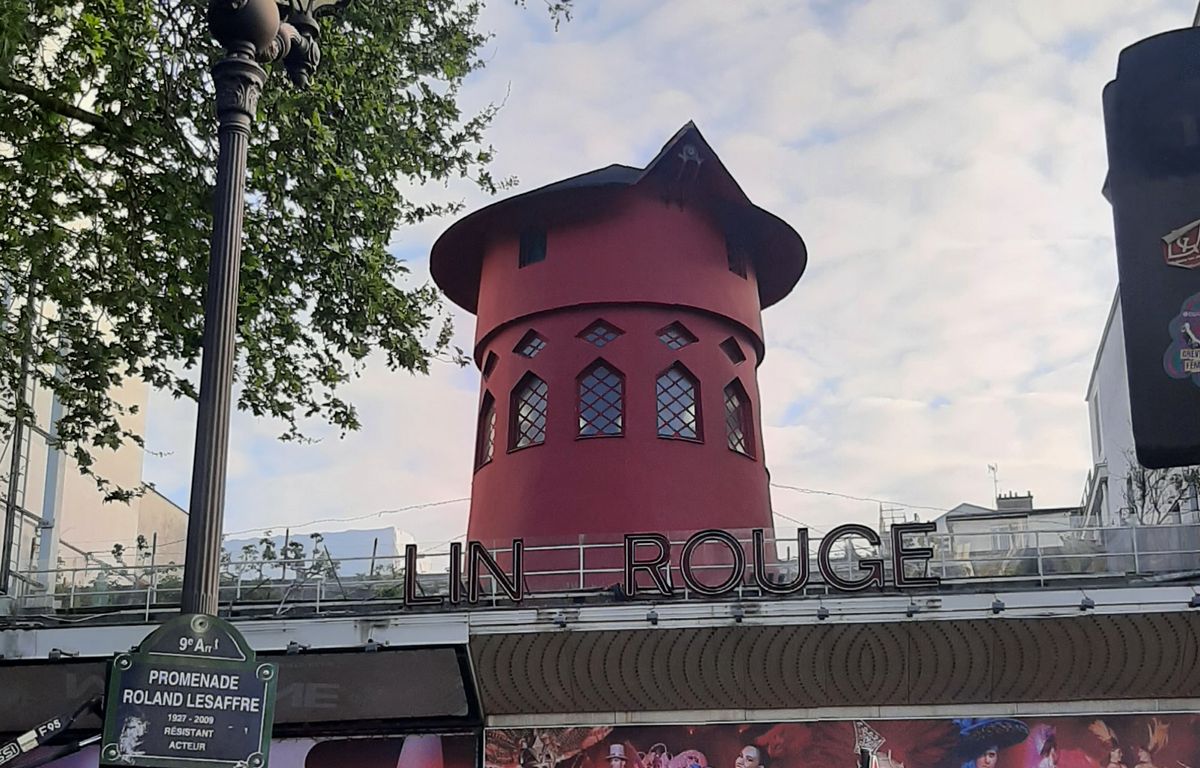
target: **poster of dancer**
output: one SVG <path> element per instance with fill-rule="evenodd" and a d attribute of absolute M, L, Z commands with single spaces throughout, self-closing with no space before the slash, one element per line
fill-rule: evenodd
<path fill-rule="evenodd" d="M 581 727 L 536 729 L 489 729 L 485 735 L 484 768 L 1200 768 L 1200 714 L 1156 714 L 1041 717 L 993 717 L 919 720 L 854 720 L 774 723 Z"/>

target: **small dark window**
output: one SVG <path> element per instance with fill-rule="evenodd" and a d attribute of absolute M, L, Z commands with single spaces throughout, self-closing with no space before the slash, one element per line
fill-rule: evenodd
<path fill-rule="evenodd" d="M 520 236 L 519 269 L 545 260 L 547 249 L 545 231 L 540 229 L 527 229 L 522 232 Z"/>
<path fill-rule="evenodd" d="M 727 237 L 726 241 L 728 268 L 732 272 L 743 278 L 747 278 L 747 268 L 748 256 L 744 247 L 739 243 Z"/>
<path fill-rule="evenodd" d="M 584 437 L 609 436 L 620 436 L 623 432 L 623 396 L 624 380 L 622 374 L 604 361 L 596 361 L 578 378 L 579 406 L 579 436 Z"/>
<path fill-rule="evenodd" d="M 485 379 L 489 378 L 495 367 L 498 361 L 498 356 L 493 352 L 489 352 L 485 360 L 482 371 L 483 378 Z"/>
<path fill-rule="evenodd" d="M 659 339 L 672 350 L 678 350 L 697 341 L 697 337 L 679 322 L 675 322 L 658 331 L 657 335 Z"/>
<path fill-rule="evenodd" d="M 534 358 L 546 345 L 545 340 L 538 334 L 534 331 L 530 330 L 525 334 L 514 348 L 514 352 L 530 359 Z"/>
<path fill-rule="evenodd" d="M 656 383 L 657 417 L 657 433 L 659 437 L 690 440 L 701 440 L 698 388 L 696 380 L 682 365 L 676 364 L 659 376 Z"/>
<path fill-rule="evenodd" d="M 610 343 L 624 333 L 623 331 L 610 324 L 603 320 L 597 320 L 578 334 L 578 337 L 592 344 L 598 348 L 601 348 Z"/>
<path fill-rule="evenodd" d="M 745 390 L 736 378 L 724 389 L 728 449 L 750 457 L 754 456 L 754 441 L 752 416 L 750 402 Z"/>
<path fill-rule="evenodd" d="M 719 345 L 721 349 L 734 365 L 744 362 L 746 358 L 740 346 L 733 337 L 729 337 Z"/>
<path fill-rule="evenodd" d="M 543 443 L 545 439 L 548 387 L 545 382 L 530 372 L 521 380 L 513 391 L 510 406 L 511 421 L 509 433 L 509 449 L 517 449 Z"/>
<path fill-rule="evenodd" d="M 494 453 L 496 418 L 495 402 L 490 393 L 485 392 L 480 411 L 477 433 L 476 452 L 476 459 L 475 464 L 477 469 L 491 461 Z"/>

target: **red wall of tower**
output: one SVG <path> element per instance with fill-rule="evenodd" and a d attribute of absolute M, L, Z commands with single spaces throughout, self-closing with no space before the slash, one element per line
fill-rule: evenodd
<path fill-rule="evenodd" d="M 702 211 L 665 202 L 636 188 L 627 188 L 563 215 L 517 222 L 506 232 L 493 232 L 482 263 L 475 356 L 482 368 L 493 353 L 497 358 L 481 385 L 495 400 L 497 412 L 494 458 L 475 471 L 468 538 L 491 543 L 524 536 L 526 543 L 607 540 L 630 531 L 688 532 L 706 528 L 771 528 L 769 490 L 761 436 L 759 396 L 755 373 L 762 349 L 759 297 L 751 266 L 745 279 L 729 271 L 724 232 Z M 624 374 L 624 434 L 620 437 L 578 437 L 578 376 L 599 358 Z M 699 381 L 702 442 L 657 437 L 656 377 L 678 361 Z M 510 451 L 511 393 L 528 371 L 549 384 L 545 443 Z M 728 449 L 723 389 L 737 377 L 752 403 L 753 458 Z M 546 227 L 547 259 L 519 269 L 519 230 L 533 223 Z M 678 321 L 697 337 L 697 342 L 673 351 L 657 338 L 659 329 Z M 600 349 L 577 336 L 598 319 L 624 332 Z M 530 329 L 545 339 L 546 346 L 531 360 L 513 351 Z M 733 363 L 718 345 L 732 336 L 747 359 Z"/>

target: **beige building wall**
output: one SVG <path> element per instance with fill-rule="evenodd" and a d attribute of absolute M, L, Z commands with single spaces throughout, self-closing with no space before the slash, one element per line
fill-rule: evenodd
<path fill-rule="evenodd" d="M 28 459 L 22 462 L 22 474 L 18 481 L 18 507 L 16 565 L 19 592 L 38 592 L 57 584 L 91 585 L 115 560 L 111 550 L 119 543 L 124 549 L 124 562 L 131 567 L 136 561 L 139 534 L 149 545 L 157 535 L 156 563 L 183 563 L 187 513 L 152 487 L 128 502 L 104 501 L 104 492 L 97 487 L 95 478 L 84 474 L 71 456 L 59 453 L 60 472 L 55 473 L 47 436 L 52 430 L 52 394 L 44 388 L 35 388 L 30 394 L 35 423 L 24 435 Z M 144 452 L 140 446 L 128 442 L 115 451 L 93 449 L 93 472 L 122 488 L 136 490 L 143 484 Z M 136 413 L 127 414 L 121 422 L 137 435 L 145 432 L 149 387 L 144 381 L 129 378 L 111 394 L 127 410 L 136 405 Z M 4 444 L 0 462 L 0 518 L 2 522 L 13 446 L 11 440 Z M 50 536 L 43 538 L 40 522 L 54 517 Z M 47 561 L 48 568 L 59 573 L 43 573 L 39 561 Z M 40 549 L 45 541 L 52 548 L 44 557 Z"/>
<path fill-rule="evenodd" d="M 97 488 L 95 479 L 82 473 L 74 459 L 68 457 L 57 525 L 59 540 L 58 559 L 68 568 L 81 568 L 89 561 L 79 550 L 95 553 L 95 557 L 107 562 L 112 560 L 111 550 L 118 542 L 132 553 L 136 548 L 140 500 L 136 498 L 127 503 L 117 501 L 105 503 L 103 492 Z M 121 488 L 136 489 L 142 482 L 143 450 L 135 444 L 127 443 L 115 451 L 95 449 L 93 471 Z M 112 396 L 127 409 L 133 405 L 138 406 L 138 412 L 123 419 L 124 425 L 139 434 L 144 434 L 145 412 L 149 391 L 145 382 L 128 380 Z"/>
<path fill-rule="evenodd" d="M 148 544 L 154 544 L 154 561 L 157 565 L 182 564 L 186 547 L 188 516 L 185 510 L 151 487 L 145 493 L 138 501 L 138 535 L 143 537 Z"/>

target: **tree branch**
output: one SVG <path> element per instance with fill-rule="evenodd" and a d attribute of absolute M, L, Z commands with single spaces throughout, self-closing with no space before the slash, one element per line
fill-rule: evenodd
<path fill-rule="evenodd" d="M 12 79 L 0 73 L 0 89 L 23 97 L 45 110 L 89 125 L 115 137 L 123 138 L 128 136 L 128 129 L 122 124 L 114 122 L 94 113 L 79 107 L 27 84 Z"/>

